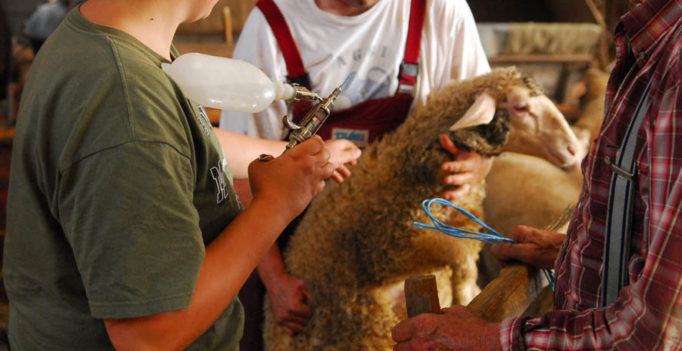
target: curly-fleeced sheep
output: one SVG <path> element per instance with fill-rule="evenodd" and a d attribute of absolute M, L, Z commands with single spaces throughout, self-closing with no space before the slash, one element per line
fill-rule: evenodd
<path fill-rule="evenodd" d="M 476 241 L 456 239 L 412 226 L 414 220 L 427 222 L 419 204 L 424 199 L 436 196 L 446 190 L 438 175 L 439 166 L 449 155 L 439 144 L 438 135 L 446 132 L 458 147 L 488 155 L 496 155 L 512 145 L 524 150 L 533 143 L 533 150 L 558 164 L 574 163 L 572 152 L 577 142 L 563 117 L 535 85 L 525 79 L 512 67 L 466 81 L 452 84 L 431 93 L 426 104 L 417 106 L 399 128 L 365 150 L 349 179 L 341 184 L 332 183 L 313 201 L 284 254 L 288 271 L 307 281 L 312 291 L 311 305 L 314 312 L 304 331 L 291 338 L 275 325 L 270 309 L 266 307 L 265 341 L 267 350 L 391 350 L 390 328 L 407 315 L 401 293 L 403 280 L 411 275 L 437 273 L 442 304 L 467 303 L 478 291 L 476 284 L 476 261 L 482 244 Z M 478 216 L 482 216 L 483 183 L 473 187 L 466 199 L 457 204 Z M 478 227 L 462 216 L 434 206 L 439 218 L 455 226 L 477 231 Z M 479 116 L 487 116 L 489 123 L 480 126 Z"/>

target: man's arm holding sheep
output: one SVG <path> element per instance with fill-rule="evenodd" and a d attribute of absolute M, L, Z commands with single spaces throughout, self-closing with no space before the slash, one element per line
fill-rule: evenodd
<path fill-rule="evenodd" d="M 310 297 L 310 290 L 306 282 L 298 277 L 288 273 L 284 264 L 278 245 L 273 245 L 257 266 L 258 273 L 267 290 L 267 294 L 273 314 L 274 320 L 284 331 L 287 335 L 294 335 L 303 329 L 312 315 L 312 308 L 308 306 L 307 301 Z"/>
<path fill-rule="evenodd" d="M 473 185 L 478 183 L 484 179 L 492 168 L 492 157 L 487 157 L 474 152 L 469 152 L 458 149 L 447 135 L 443 134 L 440 137 L 441 146 L 452 155 L 452 161 L 446 161 L 441 165 L 440 170 L 444 184 L 456 189 L 443 192 L 442 197 L 451 201 L 456 201 L 466 195 Z"/>

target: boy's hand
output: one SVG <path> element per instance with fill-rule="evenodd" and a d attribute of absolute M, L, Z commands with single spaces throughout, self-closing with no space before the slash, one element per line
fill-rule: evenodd
<path fill-rule="evenodd" d="M 254 161 L 249 164 L 249 178 L 254 201 L 258 198 L 266 200 L 292 219 L 303 211 L 315 195 L 321 192 L 325 185 L 325 180 L 332 176 L 336 166 L 329 162 L 330 154 L 324 147 L 322 140 L 319 136 L 315 136 L 289 150 L 278 157 L 270 160 Z"/>

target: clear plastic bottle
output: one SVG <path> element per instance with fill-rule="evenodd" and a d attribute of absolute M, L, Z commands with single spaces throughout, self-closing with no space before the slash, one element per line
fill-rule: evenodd
<path fill-rule="evenodd" d="M 178 57 L 171 64 L 163 63 L 162 68 L 179 86 L 185 95 L 190 99 L 207 107 L 246 112 L 258 112 L 268 107 L 275 100 L 286 100 L 292 98 L 296 93 L 294 87 L 286 83 L 272 82 L 266 74 L 254 65 L 241 60 L 214 56 L 197 53 L 188 53 Z"/>

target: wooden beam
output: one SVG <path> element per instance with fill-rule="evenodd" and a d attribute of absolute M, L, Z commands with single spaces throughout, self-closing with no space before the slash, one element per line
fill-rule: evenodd
<path fill-rule="evenodd" d="M 476 315 L 491 322 L 500 322 L 505 319 L 514 316 L 519 316 L 527 309 L 536 298 L 547 283 L 540 270 L 521 264 L 512 264 L 501 269 L 499 276 L 488 284 L 482 291 L 467 307 Z"/>
<path fill-rule="evenodd" d="M 585 0 L 585 2 L 589 9 L 596 22 L 598 23 L 604 32 L 607 28 L 607 26 L 603 15 L 599 9 L 597 7 L 593 0 Z"/>
<path fill-rule="evenodd" d="M 490 57 L 488 59 L 490 63 L 515 63 L 524 62 L 541 63 L 545 62 L 550 63 L 591 63 L 594 59 L 592 55 L 588 54 L 576 54 L 554 55 L 533 55 L 527 54 L 525 55 L 501 55 Z"/>

